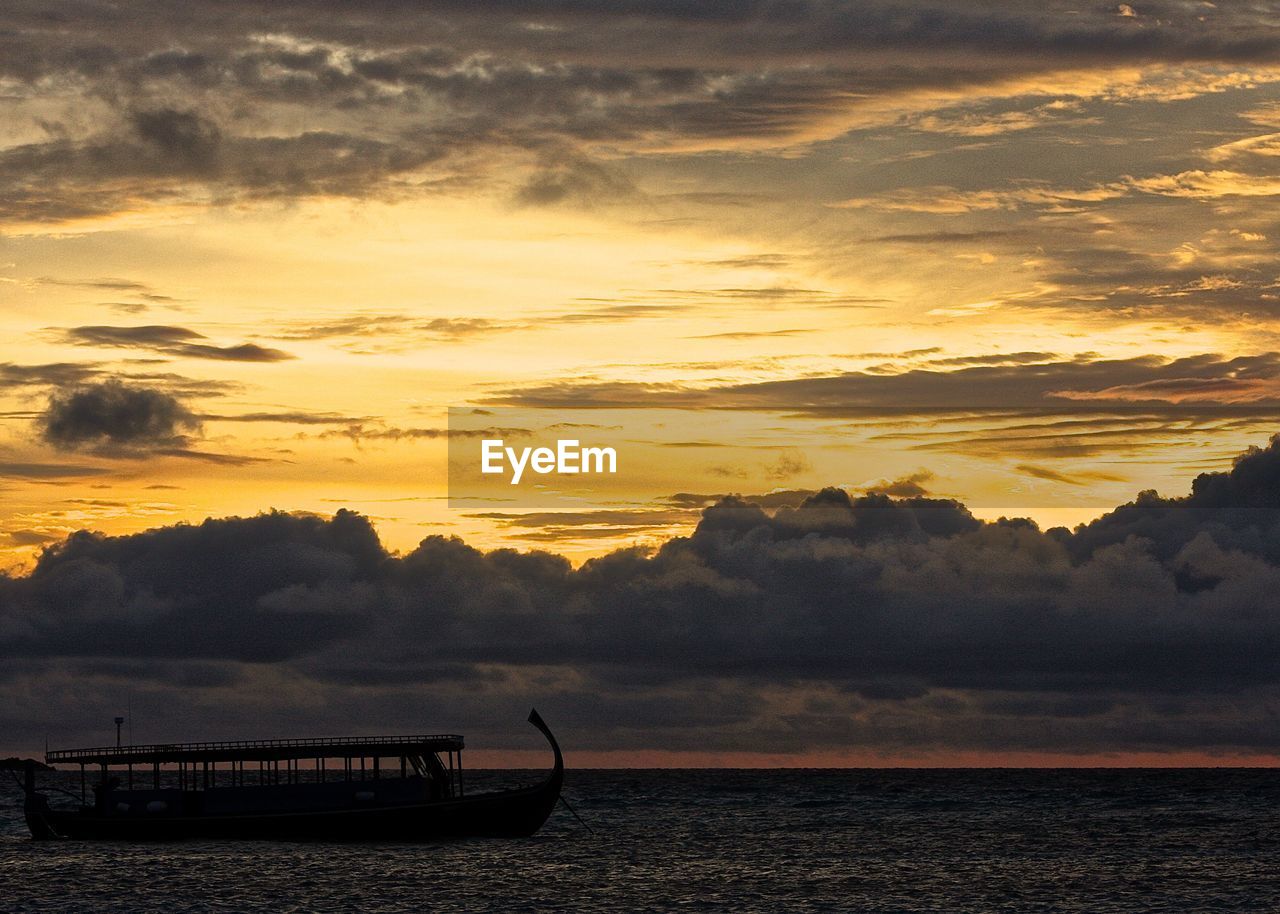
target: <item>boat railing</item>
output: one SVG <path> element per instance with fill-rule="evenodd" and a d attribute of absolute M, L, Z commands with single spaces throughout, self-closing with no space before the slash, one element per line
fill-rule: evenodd
<path fill-rule="evenodd" d="M 85 758 L 102 759 L 161 755 L 229 751 L 308 749 L 338 749 L 346 751 L 373 750 L 382 747 L 399 750 L 411 746 L 419 746 L 425 749 L 440 748 L 461 748 L 463 736 L 455 734 L 433 734 L 426 735 L 245 740 L 112 746 L 47 751 L 46 762 L 75 762 Z"/>

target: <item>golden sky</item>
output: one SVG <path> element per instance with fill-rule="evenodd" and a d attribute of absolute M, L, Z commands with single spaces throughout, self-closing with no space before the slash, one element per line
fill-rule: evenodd
<path fill-rule="evenodd" d="M 1273 197 L 1280 68 L 1230 49 L 1236 14 L 1195 3 L 1174 17 L 1097 13 L 1083 22 L 957 9 L 955 28 L 1005 16 L 1040 30 L 1021 52 L 983 58 L 960 33 L 929 34 L 930 55 L 829 48 L 796 26 L 760 38 L 759 57 L 736 55 L 725 38 L 746 22 L 705 30 L 691 10 L 675 47 L 659 49 L 604 12 L 501 22 L 486 50 L 480 13 L 427 11 L 407 25 L 416 40 L 339 23 L 249 22 L 236 34 L 203 35 L 198 16 L 125 36 L 123 19 L 26 27 L 27 54 L 6 76 L 0 178 L 10 201 L 0 255 L 5 405 L 3 526 L 9 564 L 24 568 L 38 547 L 82 526 L 112 532 L 271 508 L 327 512 L 342 504 L 370 514 L 393 548 L 411 548 L 426 529 L 450 528 L 488 544 L 521 544 L 521 535 L 444 506 L 446 409 L 479 404 L 761 406 L 756 425 L 814 403 L 814 380 L 828 378 L 821 406 L 1085 407 L 1089 402 L 1252 404 L 1273 402 Z M 578 558 L 691 524 L 669 511 L 672 493 L 876 486 L 913 474 L 986 514 L 1025 513 L 1047 523 L 1080 523 L 1142 487 L 1177 494 L 1195 474 L 1266 438 L 1265 422 L 1202 413 L 1116 422 L 1089 440 L 1047 421 L 1009 445 L 919 421 L 879 438 L 877 460 L 824 461 L 806 431 L 838 445 L 864 425 L 837 417 L 792 424 L 774 443 L 794 472 L 778 474 L 776 453 L 677 454 L 666 467 L 652 460 L 621 508 L 652 512 L 656 527 L 559 531 L 560 546 Z M 51 442 L 40 427 L 51 393 L 112 378 L 171 397 L 196 419 L 169 440 Z M 591 20 L 629 48 L 610 66 L 585 38 Z M 454 16 L 456 41 L 424 44 L 429 23 Z M 111 63 L 89 65 L 95 47 L 112 49 Z M 1074 47 L 1088 33 L 1100 41 L 1088 54 Z"/>

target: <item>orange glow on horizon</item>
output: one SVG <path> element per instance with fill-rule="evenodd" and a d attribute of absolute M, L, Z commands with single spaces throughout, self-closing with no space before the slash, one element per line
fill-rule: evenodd
<path fill-rule="evenodd" d="M 953 769 L 1030 768 L 1035 769 L 1148 768 L 1280 768 L 1280 755 L 1264 753 L 1162 752 L 1060 753 L 1025 751 L 1012 752 L 940 750 L 921 754 L 835 751 L 794 754 L 652 750 L 578 751 L 564 750 L 568 769 L 670 769 L 733 768 L 766 770 L 775 769 Z M 467 751 L 466 762 L 470 768 L 490 769 L 513 768 L 531 769 L 546 768 L 549 763 L 548 753 L 530 750 L 509 751 L 476 749 Z"/>

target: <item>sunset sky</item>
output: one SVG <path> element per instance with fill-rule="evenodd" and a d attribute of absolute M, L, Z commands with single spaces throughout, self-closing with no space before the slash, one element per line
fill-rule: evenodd
<path fill-rule="evenodd" d="M 1270 760 L 1280 742 L 1280 670 L 1260 646 L 1280 646 L 1280 532 L 1271 526 L 1270 449 L 1232 466 L 1280 430 L 1280 167 L 1280 18 L 1269 4 L 620 0 L 616 2 L 118 3 L 10 2 L 0 38 L 0 558 L 0 648 L 12 699 L 0 713 L 0 750 L 100 739 L 125 700 L 159 737 L 293 734 L 438 722 L 503 750 L 539 745 L 507 724 L 534 698 L 585 763 L 979 763 Z M 566 429 L 623 452 L 620 477 L 599 490 L 451 493 L 449 467 L 479 448 L 455 426 L 464 415 L 524 446 Z M 862 496 L 879 511 L 936 513 L 876 538 L 855 515 Z M 803 528 L 809 556 L 752 553 Z M 786 581 L 827 579 L 831 600 Z M 199 582 L 243 575 L 243 591 Z"/>

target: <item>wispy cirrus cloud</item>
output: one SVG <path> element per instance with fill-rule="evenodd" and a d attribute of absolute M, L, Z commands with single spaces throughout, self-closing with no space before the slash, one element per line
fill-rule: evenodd
<path fill-rule="evenodd" d="M 165 325 L 117 326 L 101 325 L 90 325 L 55 331 L 59 337 L 75 345 L 111 348 L 136 348 L 179 357 L 242 362 L 278 362 L 294 358 L 288 352 L 248 342 L 222 347 L 204 341 L 208 339 L 202 334 L 184 327 Z"/>
<path fill-rule="evenodd" d="M 1114 182 L 1073 188 L 1051 186 L 1043 182 L 1024 181 L 1000 188 L 964 190 L 944 185 L 902 188 L 844 200 L 831 205 L 843 208 L 871 208 L 884 211 L 947 215 L 1027 208 L 1069 209 L 1096 205 L 1134 194 L 1147 194 L 1204 201 L 1235 197 L 1268 197 L 1280 194 L 1280 178 L 1270 175 L 1224 170 L 1197 170 L 1140 177 L 1126 176 Z"/>
<path fill-rule="evenodd" d="M 490 402 L 507 405 L 570 407 L 574 405 L 785 409 L 883 409 L 944 408 L 956 409 L 1063 408 L 1088 401 L 1157 404 L 1198 403 L 1206 406 L 1239 404 L 1274 405 L 1280 401 L 1280 354 L 1272 352 L 1237 357 L 1209 354 L 1172 359 L 1152 355 L 1114 360 L 1086 355 L 1062 360 L 1051 353 L 1017 353 L 941 359 L 931 366 L 879 372 L 851 371 L 838 374 L 700 387 L 675 383 L 661 384 L 619 381 L 565 381 L 510 390 L 490 397 Z"/>
<path fill-rule="evenodd" d="M 13 462 L 0 462 L 0 477 L 33 480 L 54 480 L 98 476 L 109 472 L 108 468 L 92 465 L 45 462 Z"/>
<path fill-rule="evenodd" d="M 497 319 L 473 317 L 438 317 L 422 319 L 399 313 L 362 313 L 312 322 L 290 322 L 272 330 L 271 335 L 275 339 L 302 341 L 350 341 L 357 345 L 363 340 L 375 339 L 386 345 L 391 345 L 396 338 L 403 338 L 407 341 L 456 341 L 520 328 L 521 323 Z"/>

